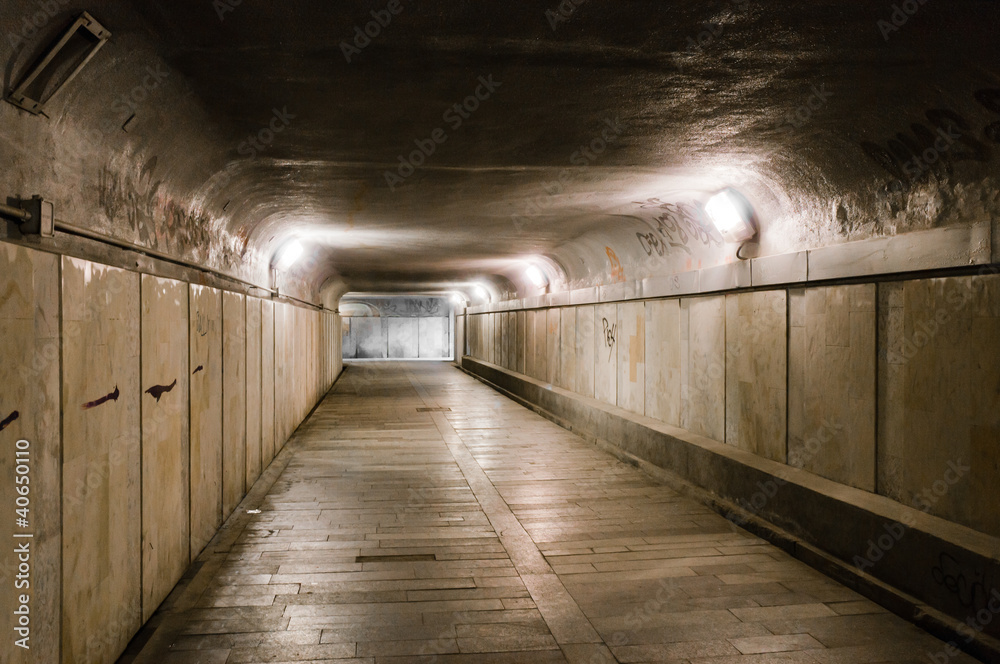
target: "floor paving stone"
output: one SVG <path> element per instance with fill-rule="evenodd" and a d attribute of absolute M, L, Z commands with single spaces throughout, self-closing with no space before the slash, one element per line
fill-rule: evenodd
<path fill-rule="evenodd" d="M 369 363 L 362 373 L 351 366 L 269 469 L 272 484 L 252 492 L 240 509 L 262 511 L 232 518 L 201 557 L 202 570 L 163 607 L 160 625 L 134 662 L 184 664 L 325 662 L 379 664 L 470 664 L 664 662 L 687 664 L 850 663 L 899 664 L 928 661 L 927 654 L 944 650 L 940 641 L 797 561 L 781 551 L 446 364 L 418 363 Z M 384 556 L 421 556 L 430 560 L 377 560 Z M 948 664 L 966 664 L 975 660 L 959 655 Z"/>

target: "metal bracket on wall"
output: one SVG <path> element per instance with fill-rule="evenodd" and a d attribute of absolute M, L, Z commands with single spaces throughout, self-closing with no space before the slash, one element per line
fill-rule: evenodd
<path fill-rule="evenodd" d="M 54 237 L 54 206 L 52 202 L 43 200 L 40 196 L 35 196 L 30 199 L 21 200 L 17 199 L 7 199 L 13 205 L 0 205 L 0 215 L 14 220 L 19 226 L 20 232 L 24 235 L 39 235 L 45 237 Z"/>
<path fill-rule="evenodd" d="M 87 12 L 83 12 L 70 26 L 57 42 L 44 53 L 21 82 L 4 100 L 35 115 L 44 114 L 45 105 L 62 89 L 74 79 L 111 37 L 111 33 L 107 30 Z"/>

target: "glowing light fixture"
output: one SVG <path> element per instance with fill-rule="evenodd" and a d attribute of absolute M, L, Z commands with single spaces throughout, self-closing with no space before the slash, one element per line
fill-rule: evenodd
<path fill-rule="evenodd" d="M 526 271 L 526 275 L 533 285 L 537 288 L 542 288 L 548 285 L 548 280 L 546 276 L 542 271 L 542 270 L 535 265 L 529 265 Z"/>
<path fill-rule="evenodd" d="M 297 240 L 292 240 L 282 247 L 277 254 L 274 265 L 275 269 L 279 271 L 286 271 L 294 265 L 304 253 L 304 249 L 301 243 Z"/>
<path fill-rule="evenodd" d="M 712 196 L 705 205 L 705 211 L 719 232 L 727 242 L 744 242 L 753 238 L 757 233 L 753 220 L 753 211 L 747 200 L 734 189 L 727 188 Z"/>
<path fill-rule="evenodd" d="M 479 285 L 473 285 L 473 292 L 477 298 L 485 302 L 489 302 L 491 299 L 489 293 L 483 286 Z"/>

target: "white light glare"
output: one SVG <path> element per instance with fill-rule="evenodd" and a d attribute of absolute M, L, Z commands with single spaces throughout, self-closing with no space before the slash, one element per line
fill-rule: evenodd
<path fill-rule="evenodd" d="M 456 306 L 464 306 L 466 303 L 466 298 L 462 295 L 458 293 L 453 293 L 451 297 L 451 302 Z"/>
<path fill-rule="evenodd" d="M 711 197 L 705 205 L 705 211 L 723 237 L 728 242 L 742 242 L 750 239 L 757 233 L 750 220 L 750 212 L 743 198 L 730 189 L 725 189 Z"/>
<path fill-rule="evenodd" d="M 304 254 L 304 249 L 301 243 L 297 240 L 293 240 L 284 246 L 279 252 L 278 258 L 275 263 L 275 268 L 279 271 L 286 271 Z"/>
<path fill-rule="evenodd" d="M 526 274 L 528 278 L 536 288 L 540 288 L 544 287 L 549 283 L 544 273 L 535 265 L 529 265 L 526 271 Z"/>
<path fill-rule="evenodd" d="M 479 285 L 473 286 L 473 291 L 476 297 L 481 300 L 485 302 L 490 302 L 490 296 L 487 290 L 483 287 Z"/>

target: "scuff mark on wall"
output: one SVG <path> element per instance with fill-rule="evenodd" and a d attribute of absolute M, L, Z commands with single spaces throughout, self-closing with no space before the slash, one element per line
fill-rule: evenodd
<path fill-rule="evenodd" d="M 109 394 L 94 401 L 89 402 L 82 405 L 82 410 L 88 410 L 104 404 L 110 401 L 115 401 L 117 402 L 120 396 L 120 392 L 117 384 L 114 391 Z"/>
<path fill-rule="evenodd" d="M 20 412 L 15 410 L 6 418 L 0 422 L 0 431 L 2 431 L 15 421 L 20 417 Z"/>
<path fill-rule="evenodd" d="M 158 403 L 163 395 L 172 391 L 177 386 L 177 381 L 176 379 L 169 385 L 160 385 L 154 386 L 145 391 L 146 394 L 150 394 Z"/>

